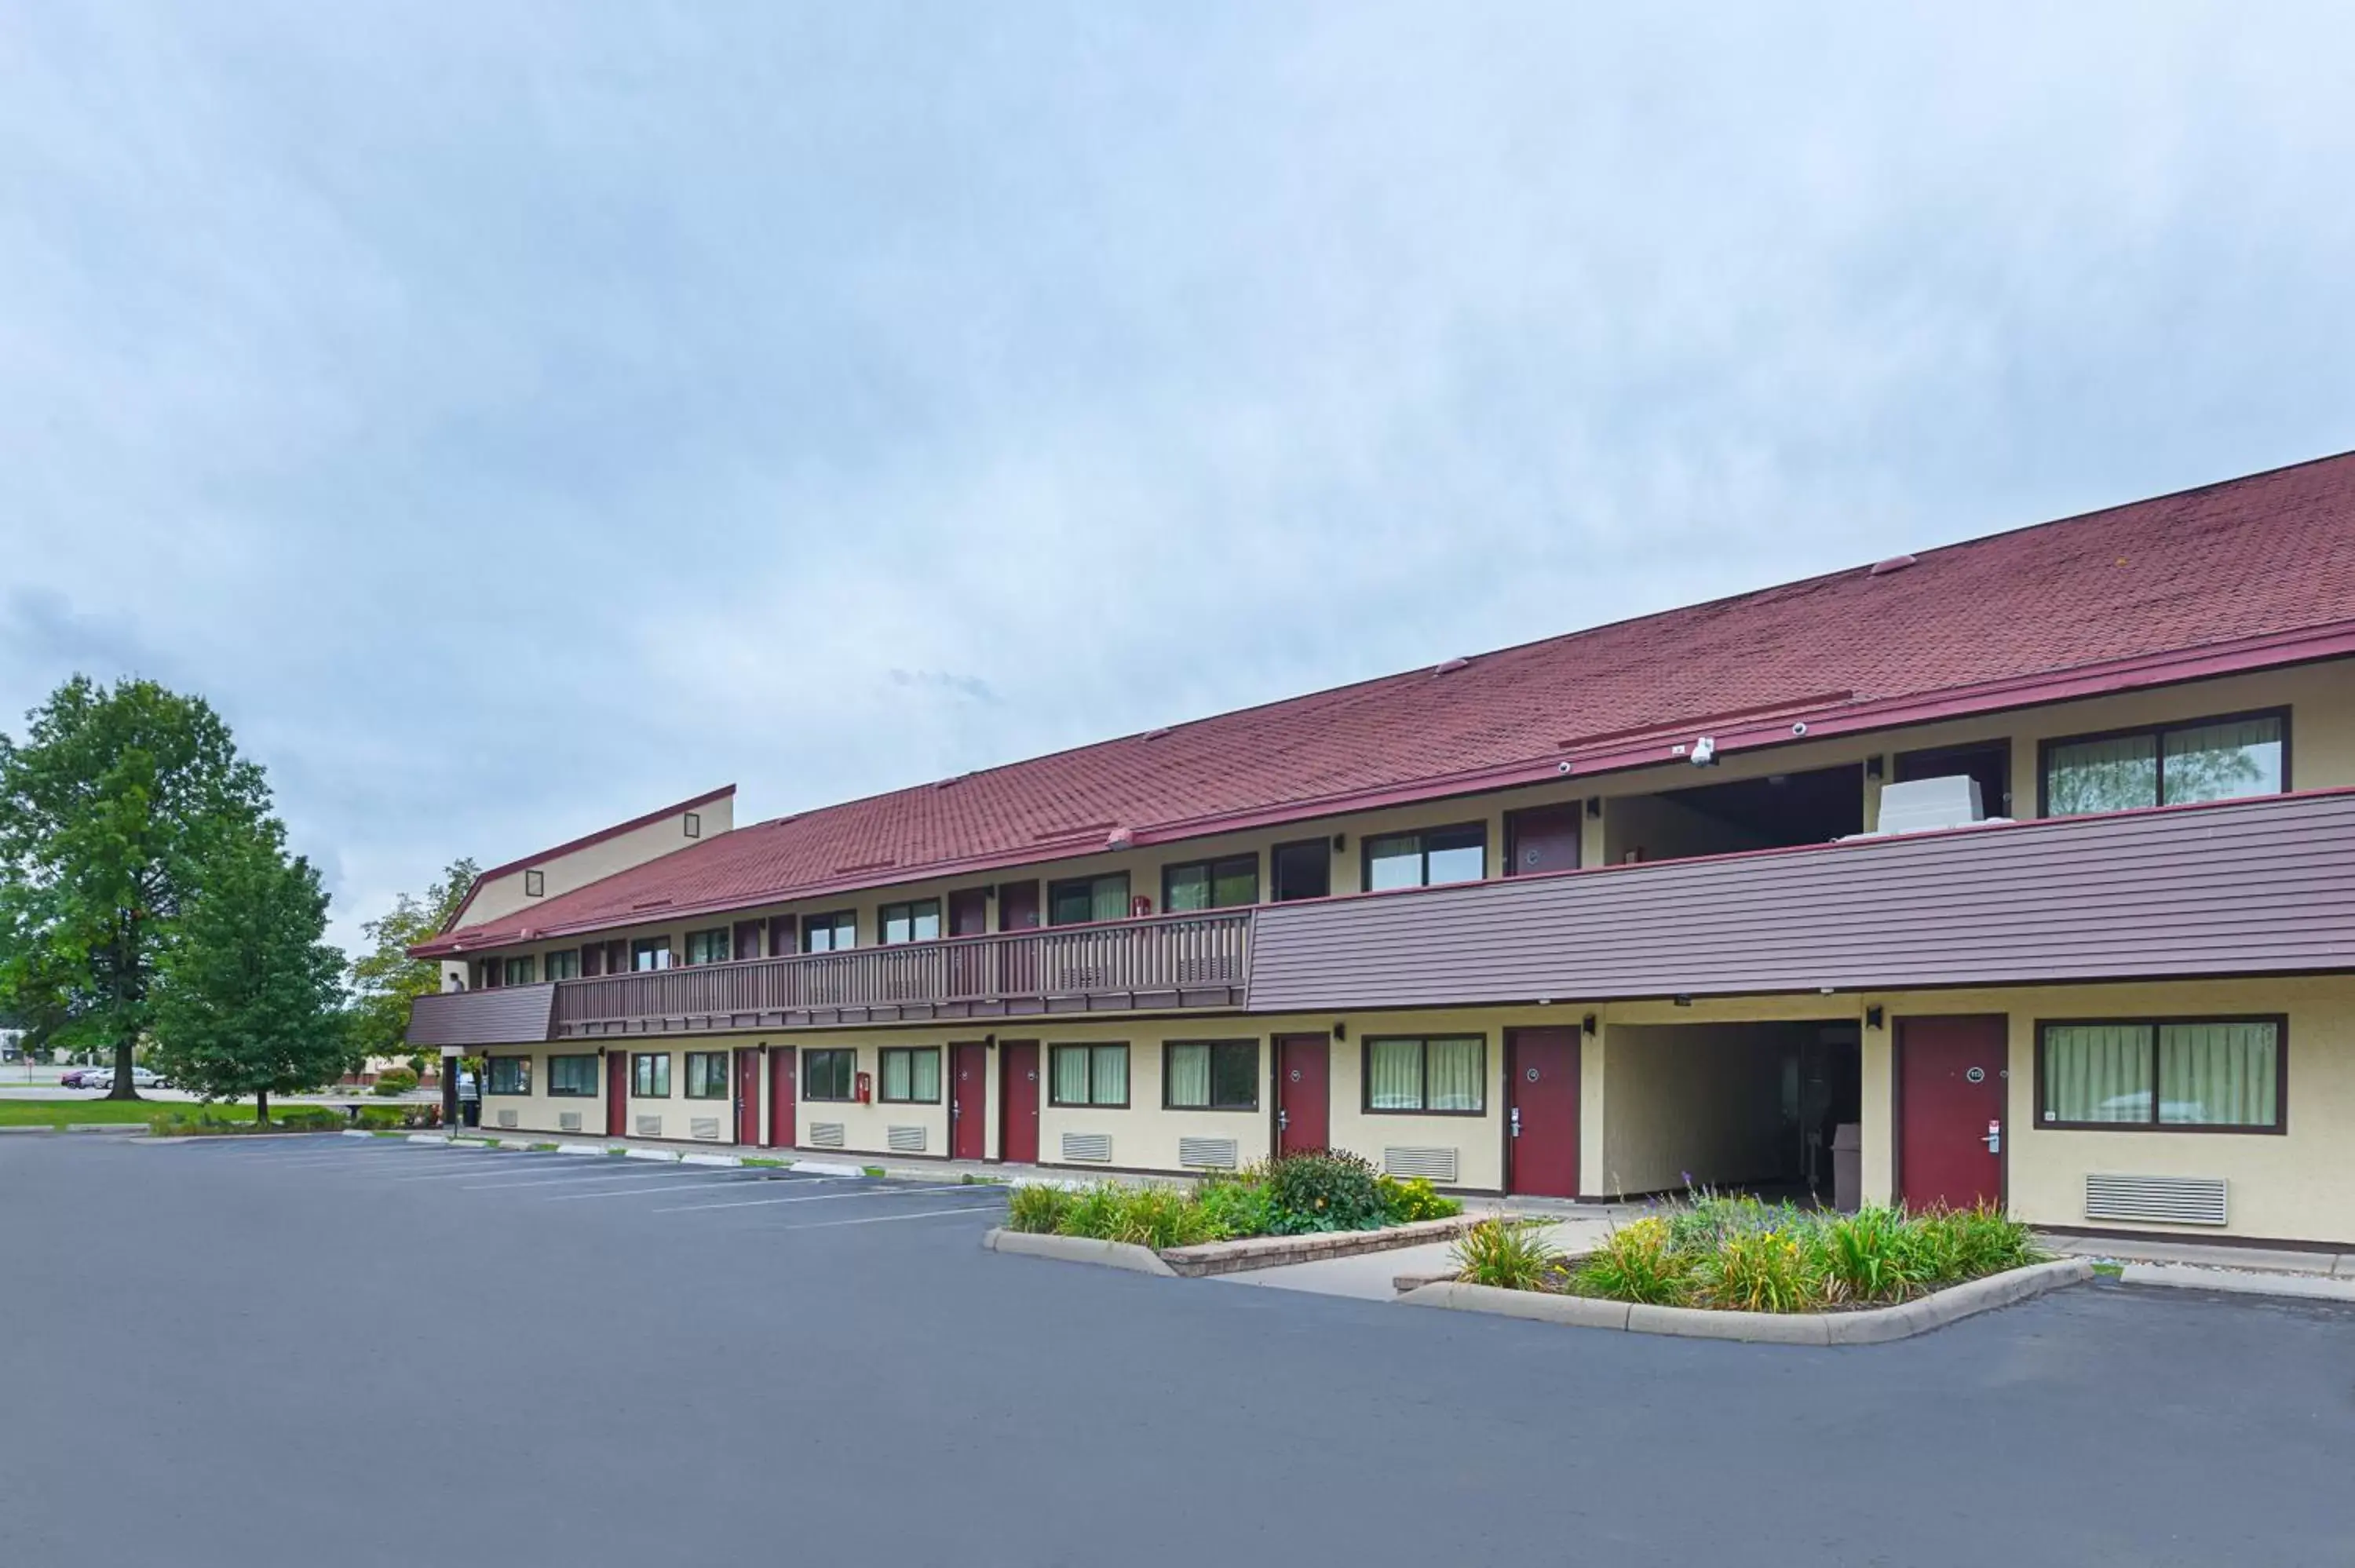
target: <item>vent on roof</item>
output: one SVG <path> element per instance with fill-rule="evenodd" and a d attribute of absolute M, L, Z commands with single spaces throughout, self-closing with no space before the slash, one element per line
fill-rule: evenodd
<path fill-rule="evenodd" d="M 886 857 L 879 859 L 837 865 L 832 868 L 832 874 L 840 874 L 888 868 L 897 864 L 897 857 Z"/>
<path fill-rule="evenodd" d="M 1432 673 L 1434 676 L 1445 674 L 1466 667 L 1471 661 L 1463 657 L 1451 657 L 1441 662 L 1433 667 Z"/>
<path fill-rule="evenodd" d="M 1878 562 L 1870 567 L 1868 576 L 1878 577 L 1903 570 L 1917 564 L 1917 558 L 1910 554 L 1902 554 Z"/>
<path fill-rule="evenodd" d="M 944 789 L 971 778 L 973 774 L 970 771 L 936 781 L 932 787 L 936 790 Z"/>
<path fill-rule="evenodd" d="M 1172 726 L 1160 726 L 1146 732 L 1141 738 L 1147 741 L 1156 740 L 1166 736 L 1172 733 Z"/>
<path fill-rule="evenodd" d="M 1042 830 L 1031 835 L 1034 842 L 1068 838 L 1108 831 L 1119 825 L 1114 820 Z"/>
<path fill-rule="evenodd" d="M 634 910 L 648 909 L 664 906 L 672 903 L 672 899 L 666 896 L 634 903 L 630 907 Z"/>

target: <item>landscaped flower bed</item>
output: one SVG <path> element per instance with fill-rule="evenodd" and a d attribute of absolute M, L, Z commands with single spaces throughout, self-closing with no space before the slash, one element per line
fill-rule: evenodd
<path fill-rule="evenodd" d="M 1423 1179 L 1401 1181 L 1376 1172 L 1368 1160 L 1342 1152 L 1324 1151 L 1286 1156 L 1229 1176 L 1209 1176 L 1187 1185 L 1103 1182 L 1075 1190 L 1039 1185 L 1018 1187 L 1009 1197 L 1007 1228 L 1018 1232 L 1093 1238 L 1160 1249 L 1251 1237 L 1373 1230 L 1461 1214 L 1462 1203 L 1436 1192 Z"/>
<path fill-rule="evenodd" d="M 1898 1209 L 1871 1207 L 1851 1213 L 1817 1212 L 1704 1192 L 1618 1227 L 1593 1252 L 1567 1258 L 1544 1239 L 1542 1223 L 1491 1220 L 1475 1227 L 1456 1243 L 1457 1278 L 1465 1283 L 1649 1305 L 1764 1313 L 1810 1313 L 1894 1305 L 1941 1288 L 2044 1261 L 2026 1226 L 1987 1208 L 1908 1214 Z"/>

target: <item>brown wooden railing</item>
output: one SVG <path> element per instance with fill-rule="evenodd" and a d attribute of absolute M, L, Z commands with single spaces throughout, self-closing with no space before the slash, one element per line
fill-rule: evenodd
<path fill-rule="evenodd" d="M 553 1035 L 657 1031 L 665 1026 L 753 1028 L 837 1022 L 873 1022 L 909 1017 L 979 1016 L 1161 1006 L 1241 1006 L 1248 991 L 1252 915 L 1247 908 L 638 972 L 561 981 L 556 987 Z"/>

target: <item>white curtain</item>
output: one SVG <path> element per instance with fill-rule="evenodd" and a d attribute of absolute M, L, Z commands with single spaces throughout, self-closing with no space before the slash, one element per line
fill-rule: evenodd
<path fill-rule="evenodd" d="M 880 1096 L 887 1100 L 906 1100 L 911 1097 L 910 1090 L 911 1052 L 900 1049 L 882 1052 Z"/>
<path fill-rule="evenodd" d="M 2282 787 L 2280 719 L 2269 717 L 2234 721 L 2168 732 L 2164 746 L 2164 795 L 2168 805 L 2277 792 Z"/>
<path fill-rule="evenodd" d="M 1174 1108 L 1206 1108 L 1210 1103 L 1210 1047 L 1205 1044 L 1168 1045 L 1166 1057 L 1166 1103 Z"/>
<path fill-rule="evenodd" d="M 1415 1039 L 1379 1039 L 1369 1042 L 1368 1065 L 1368 1105 L 1377 1110 L 1412 1110 L 1423 1108 L 1423 1042 Z"/>
<path fill-rule="evenodd" d="M 2278 1121 L 2278 1027 L 2270 1021 L 2164 1025 L 2158 1030 L 2160 1122 L 2179 1125 L 2271 1127 Z"/>
<path fill-rule="evenodd" d="M 935 1103 L 941 1098 L 941 1052 L 936 1046 L 914 1050 L 908 1057 L 908 1097 L 916 1102 Z"/>
<path fill-rule="evenodd" d="M 2158 743 L 2147 734 L 2110 739 L 2077 742 L 2053 747 L 2050 754 L 2047 789 L 2049 810 L 2053 816 L 2155 806 L 2159 803 Z"/>
<path fill-rule="evenodd" d="M 2153 1097 L 2153 1028 L 2147 1024 L 2048 1025 L 2043 1039 L 2043 1117 L 2048 1121 L 2086 1123 L 2151 1121 Z"/>
<path fill-rule="evenodd" d="M 1485 1044 L 1479 1038 L 1448 1038 L 1430 1040 L 1427 1046 L 1428 1061 L 1429 1109 L 1435 1111 L 1479 1111 L 1485 1106 Z"/>
<path fill-rule="evenodd" d="M 1092 1103 L 1101 1106 L 1122 1106 L 1128 1101 L 1128 1054 L 1126 1045 L 1099 1045 L 1092 1048 Z"/>

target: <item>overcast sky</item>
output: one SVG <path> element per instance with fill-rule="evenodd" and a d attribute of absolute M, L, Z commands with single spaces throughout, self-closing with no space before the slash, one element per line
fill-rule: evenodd
<path fill-rule="evenodd" d="M 731 779 L 746 821 L 2355 446 L 2355 12 L 2339 5 L 1923 7 L 1267 5 L 420 3 L 0 4 L 0 729 L 70 672 L 146 674 L 211 698 L 271 775 L 298 844 L 326 868 L 339 937 L 457 853 L 501 860 Z"/>

